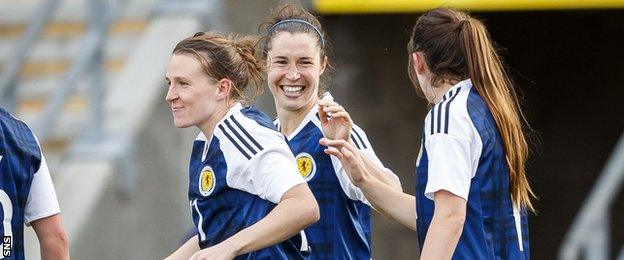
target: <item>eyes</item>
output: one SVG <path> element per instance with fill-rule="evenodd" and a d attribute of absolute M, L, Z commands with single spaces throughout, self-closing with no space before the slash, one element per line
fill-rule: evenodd
<path fill-rule="evenodd" d="M 181 80 L 177 80 L 177 84 L 176 85 L 180 87 L 185 88 L 189 86 L 190 86 L 190 82 L 184 79 L 179 79 Z M 167 87 L 170 87 L 172 83 L 171 82 L 167 77 L 165 80 L 165 82 Z"/>
<path fill-rule="evenodd" d="M 312 66 L 316 64 L 310 59 L 305 58 L 296 61 L 298 67 L 299 66 L 307 67 Z M 275 65 L 281 66 L 285 66 L 289 63 L 287 59 L 281 58 L 275 58 L 272 63 Z"/>

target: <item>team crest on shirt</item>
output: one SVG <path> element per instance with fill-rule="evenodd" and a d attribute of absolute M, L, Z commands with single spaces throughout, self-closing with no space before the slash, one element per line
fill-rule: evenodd
<path fill-rule="evenodd" d="M 202 170 L 199 176 L 199 184 L 198 182 L 199 192 L 204 196 L 208 196 L 213 192 L 216 185 L 216 180 L 215 175 L 213 169 L 209 166 L 205 166 Z"/>
<path fill-rule="evenodd" d="M 300 173 L 303 178 L 307 181 L 308 181 L 313 178 L 315 174 L 316 168 L 315 162 L 312 156 L 306 153 L 301 153 L 296 156 L 297 166 Z"/>

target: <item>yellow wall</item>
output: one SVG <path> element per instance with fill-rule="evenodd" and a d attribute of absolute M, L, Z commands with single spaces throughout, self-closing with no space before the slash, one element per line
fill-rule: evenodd
<path fill-rule="evenodd" d="M 624 0 L 578 0 L 574 1 L 564 0 L 516 0 L 512 1 L 506 0 L 313 0 L 313 5 L 316 11 L 322 14 L 374 13 L 395 13 L 420 12 L 439 7 L 451 7 L 466 10 L 491 11 L 532 10 L 553 10 L 576 9 L 601 9 L 624 8 Z"/>

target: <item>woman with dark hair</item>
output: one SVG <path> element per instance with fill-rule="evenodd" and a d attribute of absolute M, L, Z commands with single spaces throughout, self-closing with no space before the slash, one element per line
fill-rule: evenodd
<path fill-rule="evenodd" d="M 167 67 L 166 78 L 168 89 L 166 99 L 171 107 L 175 126 L 179 128 L 195 126 L 201 131 L 194 142 L 189 167 L 189 204 L 194 224 L 197 228 L 197 234 L 171 255 L 170 259 L 290 259 L 302 259 L 301 238 L 291 237 L 319 219 L 317 203 L 302 177 L 298 174 L 294 158 L 281 134 L 275 130 L 269 118 L 262 112 L 252 107 L 243 107 L 242 102 L 253 99 L 246 96 L 248 87 L 254 88 L 256 95 L 262 91 L 261 85 L 263 65 L 254 58 L 255 39 L 249 38 L 228 37 L 213 33 L 199 33 L 178 43 Z"/>
<path fill-rule="evenodd" d="M 380 181 L 401 192 L 401 187 L 397 177 L 389 170 L 384 168 L 374 151 L 364 131 L 358 126 L 352 124 L 349 116 L 340 105 L 336 103 L 321 81 L 328 66 L 327 48 L 328 44 L 321 25 L 317 18 L 299 6 L 286 4 L 274 8 L 270 20 L 264 24 L 268 26 L 264 39 L 263 54 L 266 59 L 268 86 L 274 98 L 278 118 L 274 121 L 279 131 L 286 136 L 287 143 L 296 157 L 300 173 L 306 180 L 318 202 L 321 216 L 319 222 L 304 230 L 311 249 L 310 259 L 371 259 L 370 237 L 371 227 L 369 202 L 362 192 L 350 181 L 338 159 L 323 152 L 326 147 L 319 145 L 319 140 L 324 137 L 351 141 L 363 155 L 367 163 L 374 164 L 383 169 L 374 175 Z"/>
<path fill-rule="evenodd" d="M 361 189 L 375 208 L 418 233 L 422 259 L 530 259 L 528 236 L 527 210 L 534 210 L 530 199 L 533 195 L 526 177 L 525 169 L 528 147 L 524 132 L 524 121 L 515 91 L 483 23 L 462 12 L 440 7 L 423 14 L 415 24 L 408 47 L 408 74 L 416 90 L 424 95 L 431 107 L 426 117 L 416 171 L 416 196 L 411 196 L 391 189 L 370 175 L 381 170 L 372 165 L 364 163 L 357 149 L 343 140 L 321 140 L 321 144 L 331 146 L 326 152 L 336 156 L 341 160 L 354 184 Z"/>

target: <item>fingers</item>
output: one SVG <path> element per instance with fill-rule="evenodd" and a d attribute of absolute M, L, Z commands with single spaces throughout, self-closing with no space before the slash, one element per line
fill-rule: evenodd
<path fill-rule="evenodd" d="M 318 100 L 318 104 L 321 106 L 334 106 L 338 105 L 337 103 L 331 100 Z"/>
<path fill-rule="evenodd" d="M 340 112 L 332 113 L 331 117 L 334 118 L 344 118 L 347 122 L 351 123 L 351 119 L 349 114 L 347 112 L 343 111 L 344 112 Z"/>
<path fill-rule="evenodd" d="M 342 156 L 343 156 L 341 152 L 336 148 L 332 147 L 329 147 L 323 151 L 328 155 L 332 155 L 338 157 L 342 162 Z"/>
<path fill-rule="evenodd" d="M 348 161 L 352 161 L 351 162 L 355 160 L 355 155 L 347 148 L 346 147 L 342 147 L 340 150 L 344 159 L 344 160 Z"/>
<path fill-rule="evenodd" d="M 339 148 L 341 148 L 344 146 L 348 145 L 348 142 L 345 141 L 340 139 L 338 140 L 332 140 L 325 138 L 321 138 L 319 141 L 320 144 L 324 146 Z"/>
<path fill-rule="evenodd" d="M 318 141 L 321 145 L 338 149 L 340 149 L 341 154 L 342 152 L 342 148 L 344 148 L 350 152 L 350 154 L 354 155 L 359 153 L 359 150 L 352 144 L 351 143 L 341 139 L 337 140 L 331 140 L 326 138 L 322 138 Z"/>
<path fill-rule="evenodd" d="M 329 120 L 329 116 L 327 112 L 324 111 L 324 107 L 320 105 L 318 108 L 319 118 L 322 124 L 325 125 L 327 124 Z"/>
<path fill-rule="evenodd" d="M 341 106 L 337 103 L 333 101 L 325 100 L 320 100 L 318 101 L 319 107 L 319 117 L 321 117 L 321 120 L 325 122 L 328 120 L 328 117 L 343 117 L 350 121 L 351 121 L 350 116 L 342 106 Z"/>

